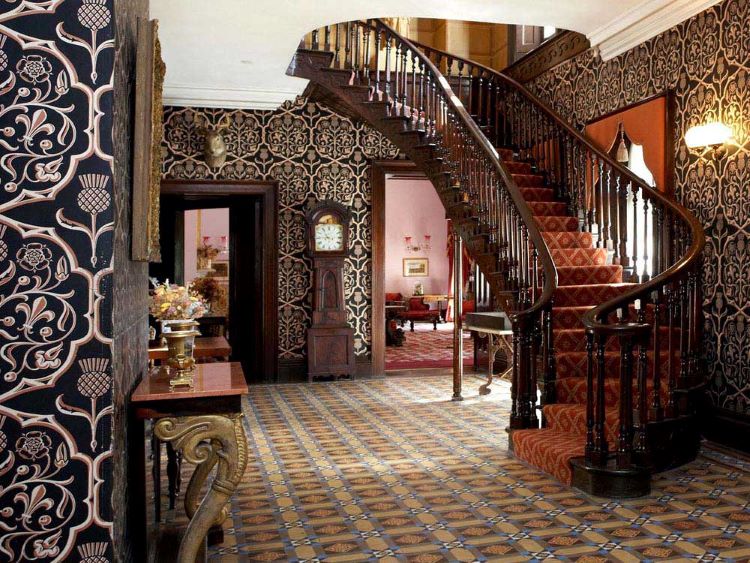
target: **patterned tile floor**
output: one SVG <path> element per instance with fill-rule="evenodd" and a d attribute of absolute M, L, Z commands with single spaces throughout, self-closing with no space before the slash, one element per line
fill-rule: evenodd
<path fill-rule="evenodd" d="M 453 359 L 453 334 L 454 326 L 451 322 L 437 324 L 437 330 L 433 330 L 432 324 L 426 323 L 415 323 L 415 330 L 411 333 L 408 322 L 403 329 L 405 337 L 403 346 L 386 346 L 385 355 L 385 369 L 390 370 L 447 367 L 451 367 Z M 464 333 L 464 362 L 468 365 L 473 364 L 473 345 L 469 331 Z"/>
<path fill-rule="evenodd" d="M 225 523 L 226 543 L 210 549 L 210 561 L 290 561 L 294 562 L 407 561 L 430 563 L 444 561 L 577 561 L 581 562 L 678 561 L 750 561 L 750 462 L 705 447 L 697 461 L 656 477 L 650 497 L 619 502 L 589 497 L 514 459 L 507 451 L 506 426 L 509 406 L 509 387 L 501 381 L 486 398 L 475 395 L 480 378 L 467 376 L 463 403 L 449 402 L 451 383 L 448 377 L 408 377 L 307 385 L 273 385 L 253 387 L 246 409 L 251 458 L 240 491 L 231 502 L 232 517 Z M 183 517 L 167 514 L 178 525 Z"/>

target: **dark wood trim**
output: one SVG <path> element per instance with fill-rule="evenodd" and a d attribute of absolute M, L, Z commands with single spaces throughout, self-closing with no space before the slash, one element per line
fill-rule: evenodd
<path fill-rule="evenodd" d="M 617 115 L 655 100 L 662 97 L 666 97 L 665 134 L 665 180 L 664 193 L 671 196 L 674 194 L 675 172 L 675 130 L 676 100 L 674 89 L 668 89 L 646 97 L 641 100 L 611 111 L 589 120 L 584 124 L 587 127 L 592 124 Z"/>
<path fill-rule="evenodd" d="M 263 352 L 264 380 L 275 382 L 278 378 L 278 249 L 278 183 L 273 181 L 184 180 L 163 180 L 161 186 L 161 196 L 182 196 L 185 200 L 202 199 L 215 197 L 219 199 L 245 195 L 261 196 L 263 205 L 263 238 L 271 244 L 264 244 L 262 252 L 264 298 L 263 307 L 263 331 L 264 339 Z"/>
<path fill-rule="evenodd" d="M 397 160 L 393 161 L 372 161 L 370 171 L 370 180 L 372 192 L 372 326 L 371 344 L 372 372 L 375 376 L 385 373 L 385 231 L 386 227 L 385 216 L 385 195 L 387 178 L 392 175 L 416 177 L 426 177 L 413 162 L 408 160 Z"/>
<path fill-rule="evenodd" d="M 571 31 L 559 31 L 542 43 L 538 47 L 507 67 L 503 72 L 521 83 L 529 82 L 567 60 L 589 49 L 591 44 L 584 35 Z M 509 33 L 509 45 L 513 44 L 511 40 Z"/>
<path fill-rule="evenodd" d="M 713 442 L 739 450 L 745 453 L 750 453 L 750 441 L 747 440 L 750 435 L 750 416 L 740 413 L 716 407 L 713 407 L 706 418 L 705 424 L 703 428 L 703 436 Z"/>

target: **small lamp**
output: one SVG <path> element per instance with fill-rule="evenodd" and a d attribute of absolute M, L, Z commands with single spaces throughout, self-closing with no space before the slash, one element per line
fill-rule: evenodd
<path fill-rule="evenodd" d="M 693 126 L 685 133 L 685 143 L 689 149 L 704 149 L 704 153 L 710 150 L 715 158 L 722 158 L 726 153 L 726 143 L 732 138 L 732 132 L 731 128 L 724 124 L 719 122 L 713 122 L 708 124 Z"/>

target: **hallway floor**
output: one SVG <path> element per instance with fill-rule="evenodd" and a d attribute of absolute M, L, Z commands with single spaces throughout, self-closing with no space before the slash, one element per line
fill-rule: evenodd
<path fill-rule="evenodd" d="M 250 461 L 239 493 L 231 502 L 231 516 L 225 523 L 225 544 L 210 549 L 210 561 L 257 561 L 408 561 L 431 563 L 446 561 L 534 561 L 549 560 L 591 562 L 620 561 L 750 561 L 750 462 L 707 447 L 693 464 L 657 476 L 650 497 L 622 502 L 589 497 L 516 460 L 507 450 L 506 426 L 510 404 L 508 383 L 496 383 L 490 396 L 477 397 L 481 377 L 466 376 L 463 402 L 450 402 L 450 377 L 407 377 L 306 385 L 269 385 L 252 387 L 246 408 Z M 167 519 L 178 525 L 185 519 L 168 511 Z"/>

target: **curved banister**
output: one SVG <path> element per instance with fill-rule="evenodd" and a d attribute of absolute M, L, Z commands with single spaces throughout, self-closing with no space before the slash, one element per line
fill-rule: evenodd
<path fill-rule="evenodd" d="M 413 43 L 427 54 L 431 52 L 452 61 L 461 61 L 464 65 L 496 78 L 509 86 L 522 95 L 552 119 L 557 127 L 575 139 L 623 177 L 643 191 L 650 200 L 654 200 L 676 212 L 689 227 L 691 232 L 691 245 L 683 256 L 674 264 L 650 280 L 615 298 L 603 303 L 586 313 L 584 320 L 586 327 L 593 330 L 604 329 L 606 325 L 598 320 L 630 302 L 644 297 L 681 276 L 698 261 L 705 246 L 705 237 L 702 225 L 685 207 L 649 186 L 645 181 L 599 148 L 587 137 L 562 118 L 545 102 L 514 79 L 492 68 L 418 42 Z M 607 329 L 616 332 L 629 330 L 628 323 L 622 323 L 619 327 Z M 469 71 L 470 76 L 474 71 Z"/>
<path fill-rule="evenodd" d="M 496 149 L 484 134 L 452 90 L 448 82 L 428 57 L 422 57 L 423 61 L 432 74 L 438 78 L 438 83 L 446 99 L 451 103 L 453 111 L 461 118 L 465 127 L 470 131 L 474 141 L 481 147 L 499 175 L 512 199 L 528 230 L 533 243 L 539 253 L 538 257 L 541 261 L 545 282 L 540 296 L 531 306 L 522 311 L 510 312 L 511 320 L 522 321 L 522 317 L 539 314 L 550 305 L 555 290 L 557 286 L 557 272 L 548 247 L 536 225 L 530 210 L 516 183 L 507 169 L 500 159 Z M 377 24 L 387 30 L 415 53 L 419 53 L 418 44 L 400 35 L 396 31 L 383 21 L 378 19 Z"/>

